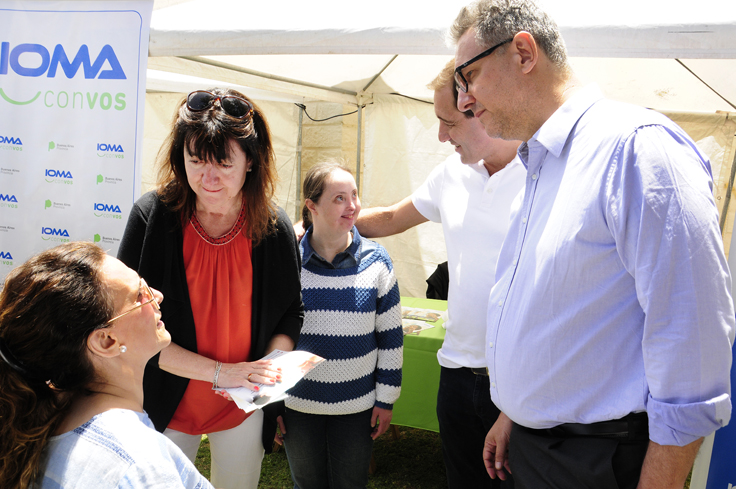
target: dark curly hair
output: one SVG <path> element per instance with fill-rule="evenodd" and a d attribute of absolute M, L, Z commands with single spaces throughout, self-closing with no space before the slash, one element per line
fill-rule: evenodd
<path fill-rule="evenodd" d="M 72 242 L 41 252 L 10 272 L 0 293 L 0 420 L 0 488 L 26 488 L 32 486 L 41 471 L 42 453 L 47 441 L 66 414 L 72 400 L 79 395 L 89 394 L 89 387 L 97 378 L 87 351 L 87 337 L 95 330 L 106 325 L 114 310 L 113 298 L 103 283 L 101 272 L 106 253 L 93 243 Z"/>

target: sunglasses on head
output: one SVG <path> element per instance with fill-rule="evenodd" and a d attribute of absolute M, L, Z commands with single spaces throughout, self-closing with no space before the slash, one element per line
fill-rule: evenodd
<path fill-rule="evenodd" d="M 208 91 L 193 91 L 187 97 L 186 105 L 189 110 L 193 112 L 205 111 L 214 105 L 215 101 L 219 101 L 219 106 L 225 113 L 234 118 L 241 119 L 250 115 L 253 111 L 253 106 L 246 100 L 240 97 L 232 95 L 218 95 Z"/>

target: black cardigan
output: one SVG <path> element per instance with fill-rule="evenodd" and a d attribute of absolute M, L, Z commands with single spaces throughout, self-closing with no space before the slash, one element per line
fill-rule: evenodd
<path fill-rule="evenodd" d="M 144 195 L 133 205 L 117 257 L 129 267 L 137 271 L 149 285 L 163 292 L 162 318 L 175 344 L 197 353 L 196 335 L 183 258 L 183 235 L 179 214 L 173 212 L 161 202 L 155 191 Z M 284 334 L 292 338 L 296 344 L 302 324 L 304 312 L 301 297 L 300 273 L 301 267 L 298 246 L 290 220 L 282 209 L 278 208 L 276 230 L 253 247 L 252 256 L 253 275 L 251 360 L 255 360 L 264 356 L 266 347 L 275 334 Z M 157 355 L 148 362 L 144 377 L 144 408 L 157 430 L 163 432 L 172 418 L 190 380 L 160 370 Z M 263 444 L 267 453 L 271 452 L 276 425 L 275 418 L 282 405 L 268 405 L 264 411 Z"/>

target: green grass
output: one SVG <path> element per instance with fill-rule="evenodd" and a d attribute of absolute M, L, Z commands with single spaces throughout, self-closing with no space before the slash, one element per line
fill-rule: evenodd
<path fill-rule="evenodd" d="M 439 435 L 433 432 L 403 427 L 399 427 L 399 439 L 394 439 L 390 431 L 382 436 L 375 442 L 373 452 L 376 468 L 375 472 L 369 478 L 368 489 L 438 489 L 447 487 Z M 265 456 L 263 461 L 259 489 L 292 489 L 293 485 L 284 448 L 276 452 Z M 199 471 L 209 479 L 210 475 L 210 460 L 209 443 L 205 435 L 198 452 L 195 464 Z"/>
<path fill-rule="evenodd" d="M 390 431 L 378 439 L 374 445 L 373 453 L 377 471 L 369 477 L 368 489 L 438 489 L 447 487 L 439 434 L 422 430 L 400 427 L 398 440 L 393 439 Z M 279 451 L 265 456 L 263 461 L 259 489 L 289 489 L 293 487 L 285 452 L 282 447 Z M 210 460 L 209 441 L 204 434 L 195 462 L 196 467 L 205 477 L 210 478 Z M 689 489 L 691 473 L 685 484 L 684 489 Z"/>

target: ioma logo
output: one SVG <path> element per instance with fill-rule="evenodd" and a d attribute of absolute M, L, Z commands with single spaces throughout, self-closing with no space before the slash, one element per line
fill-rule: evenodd
<path fill-rule="evenodd" d="M 103 158 L 113 158 L 124 159 L 124 151 L 122 145 L 109 144 L 103 143 L 97 143 L 97 152 L 98 157 Z"/>
<path fill-rule="evenodd" d="M 12 266 L 13 264 L 13 258 L 10 252 L 0 251 L 0 264 L 4 265 L 8 265 Z"/>
<path fill-rule="evenodd" d="M 56 44 L 52 55 L 44 45 L 28 43 L 19 44 L 11 49 L 9 42 L 1 42 L 0 47 L 0 75 L 7 75 L 9 66 L 17 75 L 28 77 L 38 77 L 44 74 L 49 78 L 55 77 L 60 66 L 66 77 L 72 79 L 82 66 L 85 79 L 107 79 L 122 80 L 127 79 L 114 51 L 110 45 L 104 45 L 93 64 L 90 57 L 89 48 L 86 44 L 82 44 L 74 58 L 70 61 L 62 44 Z M 40 57 L 40 64 L 30 56 L 23 58 L 30 67 L 21 65 L 21 56 L 28 53 L 34 53 Z M 106 61 L 109 65 L 110 69 L 102 71 Z"/>
<path fill-rule="evenodd" d="M 51 241 L 63 243 L 70 241 L 70 235 L 66 229 L 60 229 L 49 227 L 42 227 L 41 233 L 43 241 Z"/>
<path fill-rule="evenodd" d="M 46 182 L 51 183 L 57 183 L 64 184 L 73 185 L 73 177 L 70 171 L 50 169 L 46 169 L 45 172 Z"/>
<path fill-rule="evenodd" d="M 116 205 L 112 205 L 100 203 L 94 203 L 94 214 L 96 217 L 100 217 L 116 219 L 122 219 L 122 213 L 120 207 Z M 100 212 L 100 214 L 97 213 Z"/>
<path fill-rule="evenodd" d="M 7 75 L 12 72 L 22 77 L 40 77 L 44 75 L 48 78 L 55 78 L 60 68 L 66 78 L 73 79 L 81 69 L 85 79 L 123 80 L 127 79 L 113 48 L 109 45 L 103 46 L 93 63 L 90 56 L 89 47 L 82 43 L 71 62 L 64 47 L 59 43 L 51 50 L 40 44 L 24 43 L 11 47 L 10 42 L 1 42 L 0 47 L 0 75 Z M 80 108 L 84 108 L 85 94 L 78 92 L 69 93 L 64 91 L 57 92 L 47 91 L 42 100 L 47 107 L 57 106 L 65 109 L 72 99 L 72 108 L 77 108 L 77 101 Z M 108 111 L 113 105 L 113 95 L 109 93 L 86 92 L 86 99 L 90 109 L 94 109 L 99 97 L 99 107 Z M 25 100 L 17 100 L 8 96 L 0 87 L 0 97 L 14 105 L 27 105 L 36 101 L 41 95 L 41 90 Z M 114 95 L 115 110 L 124 110 L 126 106 L 125 93 L 118 93 Z"/>
<path fill-rule="evenodd" d="M 18 201 L 15 195 L 9 194 L 0 194 L 0 207 L 14 208 L 18 209 Z"/>
<path fill-rule="evenodd" d="M 23 151 L 23 144 L 20 138 L 4 136 L 5 135 L 0 135 L 0 149 L 10 150 L 17 151 Z"/>

